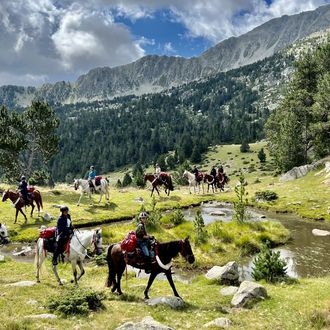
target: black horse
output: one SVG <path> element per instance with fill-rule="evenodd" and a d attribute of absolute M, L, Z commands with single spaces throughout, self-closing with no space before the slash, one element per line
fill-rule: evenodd
<path fill-rule="evenodd" d="M 157 275 L 164 272 L 175 296 L 180 297 L 175 287 L 172 277 L 171 268 L 170 266 L 172 259 L 180 253 L 186 260 L 188 262 L 192 264 L 195 260 L 188 237 L 184 239 L 162 243 L 158 243 L 156 250 L 159 250 L 157 254 L 161 262 L 156 262 L 152 263 L 151 272 L 147 286 L 144 292 L 145 298 L 149 300 L 148 291 Z M 137 258 L 129 259 L 131 258 L 125 258 L 125 254 L 121 249 L 120 244 L 113 244 L 108 249 L 107 256 L 107 260 L 109 271 L 107 282 L 107 287 L 112 287 L 112 292 L 116 291 L 120 294 L 122 294 L 120 283 L 122 275 L 126 266 L 126 259 L 128 264 L 136 268 L 145 269 L 145 264 L 137 262 Z"/>

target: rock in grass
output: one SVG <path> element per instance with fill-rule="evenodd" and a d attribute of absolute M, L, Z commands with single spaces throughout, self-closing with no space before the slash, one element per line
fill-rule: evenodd
<path fill-rule="evenodd" d="M 144 318 L 141 322 L 133 323 L 135 322 L 128 322 L 116 328 L 115 330 L 173 330 L 173 328 L 171 328 L 156 321 L 150 316 Z"/>
<path fill-rule="evenodd" d="M 330 231 L 317 229 L 313 229 L 312 232 L 313 235 L 318 236 L 326 236 L 330 235 Z"/>
<path fill-rule="evenodd" d="M 227 286 L 229 287 L 225 287 L 220 290 L 221 295 L 224 296 L 229 296 L 233 295 L 238 291 L 238 287 L 234 286 Z"/>
<path fill-rule="evenodd" d="M 221 211 L 214 211 L 210 213 L 210 215 L 217 216 L 224 216 L 227 214 L 225 212 Z"/>
<path fill-rule="evenodd" d="M 151 299 L 149 299 L 145 302 L 150 306 L 165 305 L 167 305 L 174 309 L 178 309 L 183 307 L 185 306 L 185 302 L 180 298 L 178 297 L 174 297 L 170 296 L 172 297 L 159 297 Z"/>
<path fill-rule="evenodd" d="M 219 280 L 221 284 L 222 283 L 227 284 L 235 284 L 237 283 L 239 278 L 238 267 L 237 263 L 234 261 L 230 261 L 232 262 L 229 262 L 225 265 L 221 267 L 219 266 L 215 266 L 210 269 L 206 274 L 205 277 L 208 279 Z"/>
<path fill-rule="evenodd" d="M 4 262 L 5 260 L 5 259 L 4 255 L 0 255 L 0 262 Z"/>
<path fill-rule="evenodd" d="M 36 282 L 34 281 L 18 281 L 20 282 L 11 283 L 4 285 L 7 287 L 28 287 L 36 285 Z"/>
<path fill-rule="evenodd" d="M 222 318 L 222 317 L 214 320 L 205 324 L 204 327 L 214 327 L 225 328 L 229 328 L 232 324 L 231 320 L 230 320 L 226 318 Z"/>
<path fill-rule="evenodd" d="M 267 292 L 265 288 L 266 287 L 264 287 L 258 283 L 250 281 L 246 281 L 242 282 L 237 292 L 232 299 L 231 304 L 235 307 L 250 307 L 256 302 L 263 299 L 267 298 Z"/>
<path fill-rule="evenodd" d="M 53 319 L 57 318 L 57 315 L 53 314 L 49 314 L 45 313 L 47 314 L 39 314 L 26 316 L 26 318 L 37 319 Z"/>

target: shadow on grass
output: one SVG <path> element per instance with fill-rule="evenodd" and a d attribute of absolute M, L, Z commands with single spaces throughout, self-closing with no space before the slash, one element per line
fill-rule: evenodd
<path fill-rule="evenodd" d="M 91 205 L 87 208 L 84 209 L 85 211 L 90 213 L 93 214 L 97 213 L 97 210 L 107 210 L 111 211 L 115 210 L 118 206 L 118 204 L 111 202 L 103 205 Z"/>

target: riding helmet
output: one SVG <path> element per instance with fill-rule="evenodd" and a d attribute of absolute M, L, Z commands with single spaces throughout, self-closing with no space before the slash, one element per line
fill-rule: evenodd
<path fill-rule="evenodd" d="M 69 208 L 66 206 L 62 206 L 60 209 L 61 212 L 69 211 Z"/>
<path fill-rule="evenodd" d="M 26 178 L 27 177 L 23 176 L 22 175 L 21 180 L 26 180 Z"/>
<path fill-rule="evenodd" d="M 90 169 L 94 169 L 94 168 L 93 164 L 91 167 L 90 165 Z"/>
<path fill-rule="evenodd" d="M 147 213 L 143 211 L 143 213 L 142 211 L 139 215 L 139 219 L 143 218 L 147 218 L 148 217 Z"/>

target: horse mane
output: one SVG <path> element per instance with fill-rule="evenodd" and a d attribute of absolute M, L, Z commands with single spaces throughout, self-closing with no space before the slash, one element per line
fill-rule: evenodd
<path fill-rule="evenodd" d="M 158 244 L 159 251 L 162 255 L 164 254 L 165 256 L 174 257 L 178 255 L 179 254 L 179 250 L 177 250 L 177 248 L 180 242 L 180 240 L 176 240 L 172 241 L 161 243 Z"/>

